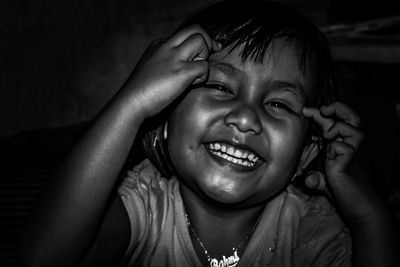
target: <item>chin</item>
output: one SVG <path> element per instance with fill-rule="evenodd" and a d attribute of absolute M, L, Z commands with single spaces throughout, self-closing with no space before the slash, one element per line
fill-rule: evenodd
<path fill-rule="evenodd" d="M 217 202 L 223 204 L 231 204 L 243 202 L 243 201 L 249 197 L 245 196 L 244 192 L 240 192 L 244 189 L 243 187 L 239 188 L 236 184 L 231 182 L 226 182 L 228 183 L 216 183 L 218 184 L 213 183 L 212 185 L 206 185 L 207 189 L 202 191 L 205 192 L 208 197 Z M 237 190 L 240 189 L 242 190 Z"/>
<path fill-rule="evenodd" d="M 240 202 L 240 198 L 237 194 L 233 194 L 229 192 L 221 191 L 213 191 L 215 192 L 210 192 L 209 197 L 218 202 L 226 204 L 234 204 L 232 203 Z"/>

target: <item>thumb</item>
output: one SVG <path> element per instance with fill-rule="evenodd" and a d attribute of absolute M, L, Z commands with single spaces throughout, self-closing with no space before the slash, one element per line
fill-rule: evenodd
<path fill-rule="evenodd" d="M 186 64 L 191 65 L 192 69 L 192 75 L 194 78 L 194 80 L 192 82 L 192 84 L 200 84 L 207 81 L 207 80 L 209 73 L 209 65 L 207 61 L 203 60 L 195 60 L 194 62 L 188 63 Z"/>
<path fill-rule="evenodd" d="M 325 194 L 332 200 L 333 200 L 332 196 L 327 184 L 325 175 L 322 173 L 318 171 L 312 171 L 307 174 L 307 175 L 305 179 L 305 185 L 310 189 L 319 191 Z"/>

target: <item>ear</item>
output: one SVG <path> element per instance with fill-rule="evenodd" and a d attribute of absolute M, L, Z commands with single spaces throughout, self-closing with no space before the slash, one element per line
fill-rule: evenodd
<path fill-rule="evenodd" d="M 317 142 L 311 142 L 304 147 L 296 172 L 296 176 L 300 176 L 304 173 L 303 172 L 314 159 L 318 156 L 319 150 L 319 146 Z"/>

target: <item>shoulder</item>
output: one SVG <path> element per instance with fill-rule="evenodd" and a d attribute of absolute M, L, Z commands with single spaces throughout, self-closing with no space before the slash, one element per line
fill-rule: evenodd
<path fill-rule="evenodd" d="M 179 194 L 179 183 L 176 177 L 168 178 L 164 177 L 150 161 L 147 159 L 140 163 L 131 170 L 126 173 L 120 186 L 118 192 L 126 209 L 129 216 L 132 221 L 141 221 L 145 218 L 150 218 L 152 214 L 163 214 L 167 212 Z"/>
<path fill-rule="evenodd" d="M 147 159 L 146 159 L 126 173 L 118 190 L 120 196 L 128 217 L 131 233 L 129 244 L 127 249 L 123 258 L 123 262 L 133 262 L 142 257 L 146 258 L 151 257 L 146 254 L 151 252 L 151 248 L 155 245 L 154 241 L 158 241 L 164 230 L 164 227 L 168 227 L 165 222 L 169 221 L 174 215 L 175 203 L 180 200 L 179 189 L 179 183 L 175 177 L 170 179 L 162 176 L 155 166 Z"/>
<path fill-rule="evenodd" d="M 133 195 L 154 194 L 158 195 L 161 194 L 166 193 L 175 188 L 178 182 L 175 177 L 170 179 L 163 177 L 156 167 L 147 159 L 145 159 L 137 165 L 131 170 L 128 171 L 124 174 L 123 179 L 119 188 L 118 191 L 122 198 L 127 197 L 132 197 Z"/>
<path fill-rule="evenodd" d="M 341 229 L 345 226 L 344 225 L 334 206 L 330 202 L 327 198 L 321 195 L 310 195 L 297 188 L 290 184 L 284 193 L 283 193 L 285 200 L 282 208 L 281 215 L 286 221 L 290 221 L 294 224 L 301 230 L 305 230 L 318 224 L 328 225 L 334 223 L 335 226 Z"/>
<path fill-rule="evenodd" d="M 295 257 L 298 256 L 296 262 L 303 262 L 308 264 L 310 262 L 324 264 L 331 266 L 344 266 L 350 261 L 351 255 L 351 240 L 349 232 L 336 210 L 326 197 L 322 196 L 311 196 L 307 195 L 297 188 L 290 186 L 287 191 L 287 200 L 288 208 L 298 216 L 296 222 L 297 227 L 296 232 L 296 243 L 294 249 Z"/>
<path fill-rule="evenodd" d="M 301 224 L 311 219 L 311 222 L 324 221 L 334 221 L 343 227 L 344 225 L 334 206 L 330 202 L 327 198 L 321 195 L 309 195 L 305 193 L 301 190 L 291 185 L 286 189 L 286 209 L 290 209 L 291 211 L 296 213 Z"/>

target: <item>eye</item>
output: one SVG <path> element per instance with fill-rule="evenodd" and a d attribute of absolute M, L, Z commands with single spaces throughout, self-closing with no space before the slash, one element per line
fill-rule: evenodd
<path fill-rule="evenodd" d="M 209 83 L 204 86 L 207 88 L 215 89 L 215 90 L 230 94 L 232 94 L 233 93 L 231 89 L 230 89 L 226 86 L 222 84 L 216 83 Z"/>
<path fill-rule="evenodd" d="M 286 111 L 292 113 L 293 113 L 293 110 L 286 104 L 282 102 L 278 101 L 270 101 L 265 104 L 265 105 L 269 107 L 270 107 L 284 111 Z"/>

